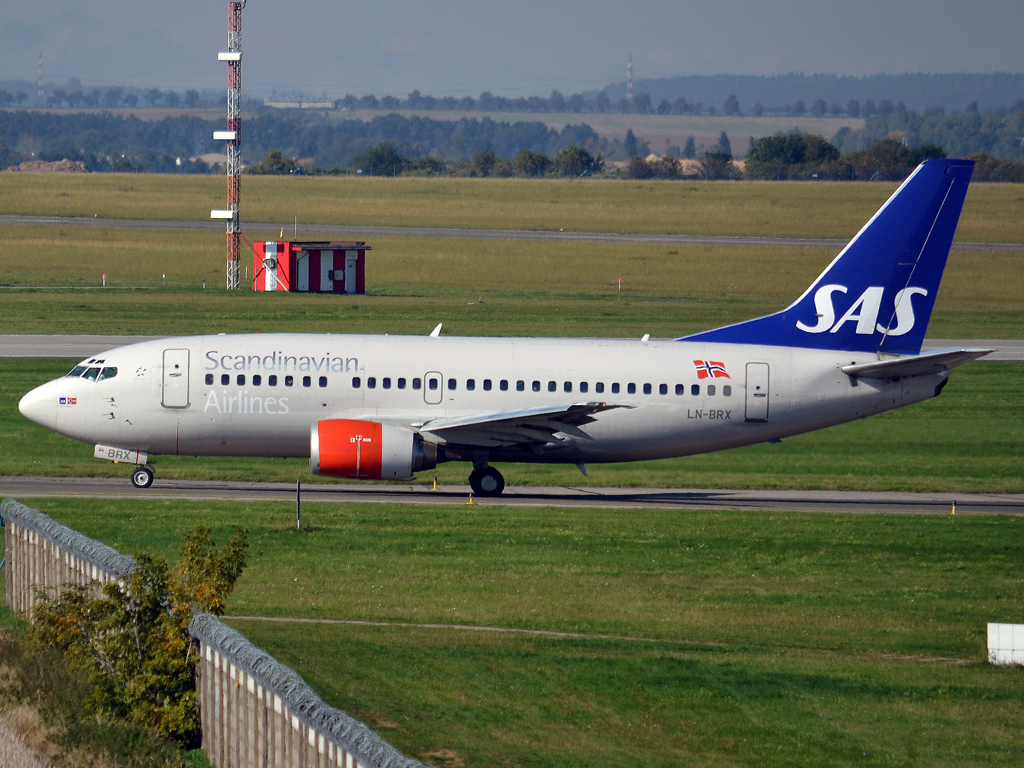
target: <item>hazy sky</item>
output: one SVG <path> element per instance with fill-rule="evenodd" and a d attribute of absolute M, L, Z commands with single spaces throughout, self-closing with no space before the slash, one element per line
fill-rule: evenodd
<path fill-rule="evenodd" d="M 578 2 L 527 0 L 499 3 L 464 0 L 341 2 L 337 0 L 250 0 L 243 13 L 243 92 L 262 96 L 273 89 L 340 96 L 350 92 L 403 95 L 415 88 L 438 95 L 478 95 L 483 89 L 506 95 L 548 94 L 553 87 L 569 94 L 624 80 L 626 56 L 632 51 L 636 78 L 718 73 L 771 75 L 794 71 L 854 75 L 913 72 L 1024 72 L 1024 0 L 843 0 L 723 0 L 699 3 L 682 0 L 634 0 Z M 224 65 L 216 63 L 216 52 L 225 49 L 227 2 L 219 0 L 173 0 L 165 3 L 113 0 L 0 0 L 0 79 L 35 78 L 38 55 L 42 50 L 49 82 L 77 76 L 84 85 L 128 84 L 165 89 L 219 88 L 225 85 Z"/>

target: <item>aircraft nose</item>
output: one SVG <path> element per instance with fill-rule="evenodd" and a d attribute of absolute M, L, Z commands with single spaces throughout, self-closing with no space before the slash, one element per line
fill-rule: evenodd
<path fill-rule="evenodd" d="M 32 390 L 22 397 L 19 403 L 19 411 L 27 418 L 40 425 L 55 430 L 56 414 L 56 405 L 51 387 L 44 385 Z"/>

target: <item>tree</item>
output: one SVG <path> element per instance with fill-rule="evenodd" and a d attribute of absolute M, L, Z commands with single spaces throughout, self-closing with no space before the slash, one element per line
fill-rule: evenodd
<path fill-rule="evenodd" d="M 101 714 L 129 719 L 189 746 L 197 742 L 199 723 L 194 677 L 199 647 L 187 631 L 194 610 L 223 616 L 225 601 L 243 571 L 248 546 L 246 529 L 237 528 L 221 549 L 210 538 L 209 528 L 201 526 L 186 533 L 177 569 L 173 573 L 165 560 L 144 553 L 136 555 L 133 569 L 120 580 L 106 584 L 95 598 L 94 585 L 69 588 L 57 599 L 43 602 L 37 609 L 29 640 L 40 647 L 55 647 L 64 653 L 72 668 L 87 671 L 94 686 L 95 709 Z"/>
<path fill-rule="evenodd" d="M 380 108 L 379 101 L 374 94 L 369 94 L 358 99 L 357 103 L 357 107 L 361 109 L 376 110 Z"/>
<path fill-rule="evenodd" d="M 166 106 L 173 109 L 178 107 L 180 103 L 180 97 L 178 93 L 172 90 L 166 92 L 164 97 Z"/>
<path fill-rule="evenodd" d="M 846 108 L 846 112 L 849 117 L 856 118 L 860 116 L 861 110 L 861 106 L 859 101 L 855 99 L 849 100 Z"/>
<path fill-rule="evenodd" d="M 14 97 L 11 93 L 4 90 L 0 90 L 0 107 L 7 107 L 11 105 L 14 101 Z"/>
<path fill-rule="evenodd" d="M 584 111 L 586 107 L 586 103 L 585 98 L 580 94 L 578 93 L 571 96 L 568 103 L 569 110 L 574 113 L 578 114 Z"/>
<path fill-rule="evenodd" d="M 539 176 L 547 172 L 551 166 L 551 162 L 549 158 L 543 155 L 524 148 L 516 156 L 513 161 L 513 166 L 516 174 L 523 176 Z"/>
<path fill-rule="evenodd" d="M 552 166 L 555 171 L 561 171 L 563 175 L 575 177 L 600 172 L 604 166 L 601 156 L 593 157 L 586 149 L 573 145 L 558 151 L 552 161 Z"/>
<path fill-rule="evenodd" d="M 382 141 L 354 157 L 351 162 L 353 166 L 357 167 L 374 176 L 383 176 L 396 175 L 404 170 L 408 162 L 391 142 Z"/>
<path fill-rule="evenodd" d="M 192 110 L 198 106 L 200 99 L 199 92 L 195 89 L 187 89 L 184 94 L 185 105 Z"/>
<path fill-rule="evenodd" d="M 708 151 L 700 161 L 701 170 L 706 179 L 712 180 L 729 178 L 730 173 L 733 169 L 731 154 L 718 151 Z"/>
<path fill-rule="evenodd" d="M 879 102 L 877 111 L 879 115 L 888 116 L 892 114 L 894 110 L 894 106 L 891 100 L 887 99 L 883 99 Z M 975 102 L 974 107 L 974 111 L 977 111 L 977 106 Z"/>
<path fill-rule="evenodd" d="M 120 87 L 112 87 L 107 90 L 104 96 L 104 104 L 109 108 L 115 108 L 120 104 L 124 94 L 124 89 Z"/>
<path fill-rule="evenodd" d="M 725 101 L 723 106 L 725 115 L 739 115 L 741 110 L 739 104 L 737 96 L 734 94 L 730 94 Z"/>
<path fill-rule="evenodd" d="M 551 94 L 548 100 L 547 105 L 548 111 L 557 113 L 566 111 L 566 103 L 564 98 L 558 90 L 552 90 Z"/>
<path fill-rule="evenodd" d="M 680 96 L 673 103 L 671 113 L 677 115 L 685 114 L 690 111 L 690 106 L 687 102 L 684 97 Z"/>
<path fill-rule="evenodd" d="M 401 106 L 401 102 L 397 97 L 390 95 L 380 98 L 380 105 L 382 109 L 389 110 L 398 110 Z"/>
<path fill-rule="evenodd" d="M 728 155 L 730 160 L 732 159 L 732 155 L 731 144 L 726 132 L 722 131 L 719 137 L 716 147 L 717 152 Z"/>
<path fill-rule="evenodd" d="M 696 150 L 694 137 L 691 134 L 686 141 L 682 153 L 682 157 L 686 159 L 694 159 L 696 156 Z"/>
<path fill-rule="evenodd" d="M 601 91 L 597 96 L 595 102 L 595 111 L 599 113 L 605 113 L 610 111 L 611 105 L 610 99 L 605 91 Z"/>
<path fill-rule="evenodd" d="M 632 130 L 633 129 L 628 129 L 624 141 L 624 148 L 627 155 L 630 158 L 637 156 L 639 147 L 638 142 Z"/>
<path fill-rule="evenodd" d="M 636 114 L 650 114 L 654 111 L 652 105 L 652 101 L 650 93 L 642 92 L 635 95 L 633 105 L 633 109 Z"/>
<path fill-rule="evenodd" d="M 77 108 L 81 104 L 85 94 L 80 90 L 76 90 L 68 93 L 66 98 L 70 107 Z"/>
<path fill-rule="evenodd" d="M 806 113 L 806 108 L 805 103 L 800 99 L 790 107 L 790 114 L 797 116 L 800 116 Z"/>
<path fill-rule="evenodd" d="M 102 97 L 102 93 L 100 89 L 97 88 L 84 95 L 83 100 L 86 107 L 95 107 L 99 106 Z"/>
<path fill-rule="evenodd" d="M 672 110 L 672 106 L 667 99 L 662 99 L 659 104 L 657 108 L 657 113 L 660 115 L 667 115 L 671 114 Z"/>
<path fill-rule="evenodd" d="M 827 110 L 827 103 L 819 97 L 812 105 L 809 111 L 809 115 L 813 117 L 820 117 L 824 116 Z"/>
<path fill-rule="evenodd" d="M 18 91 L 15 95 L 15 101 L 19 106 L 23 103 L 28 99 L 28 94 L 22 91 Z"/>
<path fill-rule="evenodd" d="M 262 161 L 258 164 L 249 167 L 249 172 L 256 175 L 271 175 L 288 174 L 297 169 L 298 165 L 297 161 L 292 158 L 286 158 L 280 150 L 275 149 L 269 151 Z"/>
<path fill-rule="evenodd" d="M 127 107 L 132 108 L 136 107 L 138 103 L 138 98 L 135 94 L 129 93 L 124 98 L 124 102 Z"/>
<path fill-rule="evenodd" d="M 666 179 L 676 179 L 681 176 L 682 168 L 681 162 L 670 154 L 665 154 L 659 162 L 661 178 Z"/>
<path fill-rule="evenodd" d="M 489 144 L 484 147 L 472 158 L 471 165 L 474 172 L 478 175 L 486 177 L 492 175 L 495 165 L 498 161 L 498 157 Z"/>
<path fill-rule="evenodd" d="M 638 180 L 648 179 L 654 176 L 657 171 L 656 167 L 643 158 L 638 156 L 633 156 L 623 171 L 627 178 Z"/>
<path fill-rule="evenodd" d="M 146 90 L 143 96 L 143 101 L 151 107 L 155 107 L 157 102 L 164 96 L 158 88 L 152 88 L 147 90 Z"/>

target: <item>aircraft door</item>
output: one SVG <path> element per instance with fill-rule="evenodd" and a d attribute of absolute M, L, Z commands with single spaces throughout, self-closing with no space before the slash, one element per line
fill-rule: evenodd
<path fill-rule="evenodd" d="M 746 363 L 746 422 L 767 422 L 769 409 L 769 365 L 765 363 Z"/>
<path fill-rule="evenodd" d="M 166 349 L 163 354 L 162 405 L 167 408 L 185 408 L 189 406 L 189 349 Z"/>
<path fill-rule="evenodd" d="M 428 372 L 424 377 L 423 389 L 425 402 L 429 404 L 441 404 L 443 396 L 443 378 L 441 374 L 437 372 Z"/>
<path fill-rule="evenodd" d="M 303 251 L 299 253 L 296 261 L 297 279 L 297 290 L 300 292 L 309 292 L 309 272 L 310 260 L 308 252 Z"/>
<path fill-rule="evenodd" d="M 357 277 L 358 251 L 351 250 L 345 252 L 345 292 L 348 294 L 355 294 L 357 290 Z"/>

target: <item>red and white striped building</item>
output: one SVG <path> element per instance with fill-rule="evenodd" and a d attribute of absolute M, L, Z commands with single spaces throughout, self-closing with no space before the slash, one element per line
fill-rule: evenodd
<path fill-rule="evenodd" d="M 262 241 L 254 243 L 253 289 L 257 291 L 276 291 L 357 294 L 365 294 L 365 252 L 372 249 L 363 242 L 325 242 Z"/>

